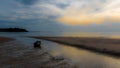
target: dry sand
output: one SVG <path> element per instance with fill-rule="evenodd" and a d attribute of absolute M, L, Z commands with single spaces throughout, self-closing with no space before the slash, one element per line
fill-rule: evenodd
<path fill-rule="evenodd" d="M 120 39 L 112 39 L 108 38 L 110 39 L 106 38 L 93 38 L 79 37 L 33 37 L 31 38 L 42 39 L 52 41 L 59 43 L 68 44 L 68 45 L 82 48 L 97 52 L 103 53 L 111 55 L 120 56 Z"/>
<path fill-rule="evenodd" d="M 0 68 L 72 68 L 68 62 L 68 60 L 64 59 L 64 56 L 63 59 L 62 59 L 55 57 L 54 57 L 47 52 L 47 51 L 43 49 L 38 49 L 32 47 L 34 46 L 27 45 L 22 43 L 15 40 L 13 41 L 2 43 L 0 43 L 0 45 L 3 45 L 1 46 L 0 47 Z M 5 41 L 12 40 L 9 38 L 2 37 L 0 38 L 3 42 Z"/>

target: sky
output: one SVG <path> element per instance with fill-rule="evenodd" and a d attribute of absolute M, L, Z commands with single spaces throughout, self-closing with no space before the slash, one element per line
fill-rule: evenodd
<path fill-rule="evenodd" d="M 102 31 L 115 31 L 119 32 L 120 27 L 120 0 L 0 0 L 0 26 L 1 28 L 8 27 L 19 27 L 26 28 L 30 30 L 37 31 L 99 31 L 97 32 Z"/>

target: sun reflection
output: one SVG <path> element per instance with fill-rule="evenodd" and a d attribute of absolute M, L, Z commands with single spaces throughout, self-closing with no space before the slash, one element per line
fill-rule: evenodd
<path fill-rule="evenodd" d="M 120 39 L 120 35 L 115 35 L 113 36 L 112 36 L 109 38 Z"/>
<path fill-rule="evenodd" d="M 100 33 L 94 33 L 82 32 L 67 32 L 63 33 L 64 36 L 68 36 L 77 37 L 102 37 L 105 36 Z"/>
<path fill-rule="evenodd" d="M 120 66 L 119 67 L 120 63 L 119 61 L 120 59 L 116 59 L 108 56 L 106 56 L 99 54 L 88 51 L 81 49 L 69 46 L 61 45 L 60 43 L 60 49 L 59 49 L 56 51 L 52 52 L 53 55 L 58 55 L 58 56 L 62 55 L 67 58 L 71 60 L 73 63 L 74 64 L 76 65 L 77 63 L 77 66 L 87 68 L 119 68 Z"/>
<path fill-rule="evenodd" d="M 95 32 L 91 33 L 93 32 L 63 32 L 63 34 L 61 35 L 65 36 L 78 37 L 92 37 L 105 38 L 109 38 L 116 39 L 120 39 L 120 37 L 119 33 L 115 34 L 117 33 L 112 33 L 112 34 L 108 32 L 109 33 L 103 33 L 97 32 L 99 33 Z"/>

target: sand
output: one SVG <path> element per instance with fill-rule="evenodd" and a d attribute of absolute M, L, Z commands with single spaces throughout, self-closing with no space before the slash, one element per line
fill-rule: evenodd
<path fill-rule="evenodd" d="M 52 41 L 59 43 L 66 44 L 71 46 L 78 47 L 92 51 L 102 53 L 108 54 L 109 55 L 120 56 L 120 39 L 116 39 L 104 38 L 99 38 L 95 37 L 97 38 L 92 38 L 88 37 L 90 38 L 86 37 L 40 37 L 36 36 L 35 38 L 35 36 L 31 38 L 42 39 Z"/>
<path fill-rule="evenodd" d="M 0 43 L 11 41 L 15 40 L 16 39 L 5 37 L 0 37 Z"/>
<path fill-rule="evenodd" d="M 1 37 L 1 40 L 5 43 L 0 43 L 1 47 L 0 45 L 0 68 L 71 68 L 73 67 L 69 64 L 67 59 L 63 59 L 65 58 L 63 56 L 62 59 L 58 57 L 55 57 L 54 55 L 54 57 L 46 50 L 45 49 L 33 48 L 33 45 L 30 45 L 24 44 L 21 42 L 14 40 L 15 41 L 6 42 L 4 42 L 12 39 L 9 38 Z"/>

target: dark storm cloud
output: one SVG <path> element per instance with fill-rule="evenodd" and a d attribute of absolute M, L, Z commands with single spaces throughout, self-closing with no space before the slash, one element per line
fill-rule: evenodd
<path fill-rule="evenodd" d="M 63 9 L 68 7 L 69 5 L 70 4 L 65 4 L 59 3 L 61 4 L 56 4 L 56 6 Z"/>
<path fill-rule="evenodd" d="M 31 5 L 35 4 L 38 0 L 15 0 L 25 5 Z"/>

